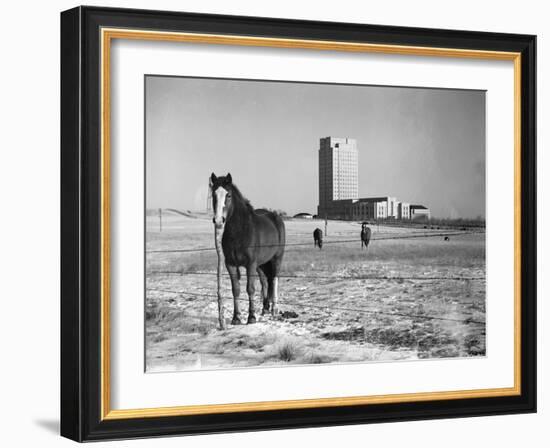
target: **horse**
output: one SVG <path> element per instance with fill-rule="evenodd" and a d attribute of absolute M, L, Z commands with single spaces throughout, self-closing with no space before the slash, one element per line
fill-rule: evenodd
<path fill-rule="evenodd" d="M 216 228 L 223 231 L 221 243 L 225 261 L 225 265 L 231 280 L 234 308 L 232 324 L 237 325 L 242 324 L 239 306 L 240 286 L 240 267 L 245 267 L 247 278 L 247 284 L 246 289 L 249 300 L 248 325 L 256 322 L 254 305 L 255 283 L 255 276 L 260 277 L 263 303 L 262 315 L 269 311 L 274 317 L 277 313 L 278 291 L 278 281 L 285 249 L 285 225 L 280 215 L 274 212 L 263 210 L 259 213 L 255 212 L 249 201 L 244 196 L 233 182 L 230 172 L 225 176 L 218 177 L 212 172 L 210 180 L 214 213 L 213 222 Z"/>
<path fill-rule="evenodd" d="M 371 230 L 366 224 L 362 224 L 361 232 L 360 236 L 361 240 L 361 246 L 362 250 L 363 248 L 368 249 L 369 241 L 370 243 L 371 234 Z"/>
<path fill-rule="evenodd" d="M 314 247 L 316 246 L 320 248 L 318 249 L 322 249 L 323 241 L 323 233 L 321 229 L 317 228 L 316 228 L 313 233 L 314 243 Z"/>
<path fill-rule="evenodd" d="M 450 238 L 447 236 L 445 236 L 444 239 L 444 241 L 450 241 Z"/>

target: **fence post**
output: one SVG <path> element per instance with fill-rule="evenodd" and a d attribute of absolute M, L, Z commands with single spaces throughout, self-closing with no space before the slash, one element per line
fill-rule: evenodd
<path fill-rule="evenodd" d="M 159 231 L 162 232 L 162 208 L 157 209 L 159 210 Z"/>

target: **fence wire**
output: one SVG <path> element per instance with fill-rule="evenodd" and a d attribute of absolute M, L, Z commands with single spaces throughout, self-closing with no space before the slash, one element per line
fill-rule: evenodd
<path fill-rule="evenodd" d="M 485 322 L 481 321 L 477 321 L 469 318 L 465 319 L 457 319 L 435 316 L 412 314 L 396 312 L 386 312 L 363 308 L 357 308 L 333 306 L 326 306 L 320 305 L 299 303 L 287 300 L 279 301 L 279 305 L 283 305 L 306 308 L 307 307 L 327 310 L 326 309 L 342 311 L 347 311 L 365 314 L 371 314 L 395 317 L 404 317 L 413 319 L 432 320 L 446 321 L 464 324 L 469 325 L 467 324 L 485 325 Z M 198 293 L 187 291 L 179 291 L 155 288 L 148 288 L 147 291 L 169 293 L 183 296 L 188 295 L 202 297 L 218 298 L 217 294 L 202 293 Z M 248 302 L 249 299 L 239 298 L 238 301 L 244 302 Z M 224 299 L 233 300 L 233 297 L 223 296 Z"/>
<path fill-rule="evenodd" d="M 370 241 L 394 240 L 401 239 L 426 238 L 435 237 L 441 237 L 458 236 L 470 234 L 483 234 L 486 232 L 478 231 L 462 231 L 458 232 L 421 233 L 413 233 L 413 234 L 371 238 Z M 146 253 L 187 253 L 209 251 L 216 251 L 215 247 L 203 247 L 201 248 L 164 249 L 152 250 L 146 250 Z M 303 242 L 279 244 L 261 245 L 254 245 L 249 247 L 255 248 L 270 247 L 278 247 L 282 246 L 286 247 L 301 246 L 311 246 L 313 242 L 309 241 L 310 242 Z M 323 240 L 323 245 L 343 244 L 354 243 L 360 243 L 361 239 L 355 238 L 356 239 L 344 240 L 337 240 L 331 241 Z"/>
<path fill-rule="evenodd" d="M 311 280 L 376 280 L 401 281 L 415 280 L 434 281 L 446 280 L 453 281 L 483 281 L 487 279 L 481 276 L 479 277 L 453 276 L 386 276 L 382 275 L 378 276 L 374 275 L 358 275 L 346 276 L 324 275 L 302 275 L 280 274 L 278 278 L 300 279 Z M 149 275 L 178 275 L 182 276 L 189 275 L 195 275 L 216 276 L 217 272 L 199 271 L 151 271 L 146 274 Z M 257 278 L 261 276 L 257 274 L 252 274 L 249 276 Z M 230 277 L 230 274 L 223 272 L 222 276 Z"/>
<path fill-rule="evenodd" d="M 481 281 L 487 280 L 484 276 L 477 277 L 453 276 L 398 276 L 376 275 L 353 275 L 345 276 L 323 275 L 302 275 L 280 274 L 278 278 L 314 280 L 380 280 L 401 282 L 408 281 Z M 279 302 L 282 305 L 301 307 L 308 307 L 320 309 L 327 309 L 377 315 L 404 317 L 414 319 L 446 321 L 467 324 L 485 325 L 485 322 L 469 319 L 460 319 L 395 312 L 386 312 L 371 309 L 307 304 L 284 300 Z M 411 234 L 390 236 L 373 237 L 370 241 L 392 240 L 420 238 L 459 236 L 470 234 L 484 234 L 484 231 L 476 230 L 474 231 L 463 231 L 428 233 L 422 232 L 415 232 Z M 199 271 L 149 271 L 147 275 L 181 275 L 216 276 L 217 272 Z M 215 247 L 203 247 L 201 248 L 165 249 L 153 250 L 147 250 L 146 253 L 190 253 L 210 251 L 215 251 Z M 147 291 L 168 293 L 170 294 L 217 298 L 217 294 L 201 293 L 155 288 L 148 288 Z M 347 240 L 322 241 L 324 245 L 359 243 L 361 239 L 355 238 Z M 284 247 L 311 246 L 311 242 L 284 243 Z M 260 245 L 251 247 L 276 247 L 281 245 L 275 244 L 273 245 Z M 233 300 L 233 297 L 224 296 L 223 299 Z M 248 299 L 239 299 L 239 301 L 248 302 Z M 260 276 L 256 274 L 251 275 L 255 278 Z M 225 276 L 229 276 L 228 272 L 223 274 Z M 315 296 L 321 299 L 322 296 Z"/>

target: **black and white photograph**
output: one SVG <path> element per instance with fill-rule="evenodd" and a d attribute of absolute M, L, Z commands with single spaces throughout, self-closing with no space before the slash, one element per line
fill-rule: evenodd
<path fill-rule="evenodd" d="M 412 448 L 542 447 L 548 438 L 550 418 L 549 349 L 550 246 L 550 208 L 550 161 L 549 148 L 550 91 L 542 81 L 550 77 L 550 22 L 543 2 L 410 2 L 199 0 L 93 0 L 84 5 L 66 0 L 47 1 L 4 2 L 1 32 L 4 41 L 2 157 L 3 227 L 2 311 L 3 447 L 64 448 L 91 441 L 95 447 L 333 448 L 362 446 Z"/>
<path fill-rule="evenodd" d="M 452 89 L 295 82 L 270 80 L 202 78 L 149 75 L 145 77 L 145 270 L 145 350 L 146 372 L 224 369 L 338 363 L 392 362 L 409 360 L 486 357 L 486 268 L 485 250 L 486 166 L 485 91 Z"/>

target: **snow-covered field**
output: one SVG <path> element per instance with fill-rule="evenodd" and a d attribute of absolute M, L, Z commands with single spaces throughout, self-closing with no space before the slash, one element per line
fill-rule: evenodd
<path fill-rule="evenodd" d="M 230 326 L 224 331 L 218 330 L 216 287 L 216 256 L 211 218 L 205 215 L 184 216 L 173 212 L 164 212 L 161 233 L 158 216 L 147 216 L 146 251 L 184 250 L 180 252 L 148 252 L 146 259 L 146 371 L 158 371 L 341 362 L 359 362 L 430 358 L 485 356 L 485 234 L 449 229 L 371 225 L 372 239 L 367 251 L 361 249 L 359 223 L 330 220 L 322 251 L 313 246 L 312 232 L 317 226 L 324 231 L 324 221 L 306 220 L 286 220 L 287 244 L 280 283 L 279 316 L 261 316 L 261 301 L 257 284 L 256 311 L 258 322 L 252 325 Z M 229 277 L 225 276 L 223 287 L 225 292 L 227 321 L 231 320 L 233 305 Z M 244 271 L 241 283 L 241 310 L 246 323 L 248 304 Z M 450 234 L 448 242 L 442 234 Z"/>

